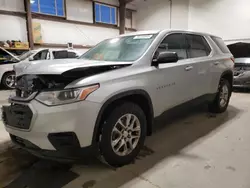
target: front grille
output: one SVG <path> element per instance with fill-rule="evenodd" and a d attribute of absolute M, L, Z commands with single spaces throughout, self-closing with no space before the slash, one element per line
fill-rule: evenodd
<path fill-rule="evenodd" d="M 14 105 L 7 106 L 3 106 L 2 109 L 2 115 L 3 121 L 5 125 L 17 128 L 26 130 L 30 128 L 31 121 L 33 116 L 33 114 L 31 110 L 28 106 L 24 105 L 16 104 L 12 104 Z"/>

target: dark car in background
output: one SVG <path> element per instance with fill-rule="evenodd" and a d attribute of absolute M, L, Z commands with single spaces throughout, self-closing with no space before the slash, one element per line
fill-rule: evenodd
<path fill-rule="evenodd" d="M 234 78 L 233 87 L 236 88 L 243 88 L 250 89 L 250 43 L 237 42 L 239 43 L 235 43 L 227 46 L 233 55 L 235 59 Z"/>
<path fill-rule="evenodd" d="M 233 87 L 236 88 L 249 88 L 250 90 L 250 57 L 248 58 L 236 58 L 235 60 L 234 77 Z"/>

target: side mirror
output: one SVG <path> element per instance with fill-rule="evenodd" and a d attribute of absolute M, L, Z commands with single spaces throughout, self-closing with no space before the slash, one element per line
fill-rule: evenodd
<path fill-rule="evenodd" d="M 29 57 L 29 61 L 34 61 L 34 58 L 33 57 Z"/>
<path fill-rule="evenodd" d="M 153 65 L 155 65 L 167 63 L 174 63 L 178 61 L 179 60 L 178 56 L 176 52 L 170 52 L 164 51 L 166 52 L 157 52 L 155 53 L 159 53 L 155 55 L 155 59 L 154 57 L 152 64 L 153 62 Z"/>

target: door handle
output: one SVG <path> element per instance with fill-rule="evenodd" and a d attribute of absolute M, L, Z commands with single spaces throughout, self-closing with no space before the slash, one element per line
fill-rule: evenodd
<path fill-rule="evenodd" d="M 215 62 L 212 64 L 217 65 L 219 64 L 219 62 Z"/>
<path fill-rule="evenodd" d="M 189 71 L 193 69 L 193 66 L 188 66 L 184 69 L 187 71 Z"/>

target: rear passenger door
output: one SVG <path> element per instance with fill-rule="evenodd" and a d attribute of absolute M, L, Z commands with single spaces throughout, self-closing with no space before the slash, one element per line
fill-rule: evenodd
<path fill-rule="evenodd" d="M 193 98 L 197 98 L 198 97 L 209 93 L 210 89 L 210 84 L 212 79 L 212 75 L 210 69 L 211 60 L 209 56 L 211 52 L 211 48 L 208 43 L 204 36 L 192 34 L 186 34 L 187 44 L 187 51 L 188 57 L 196 69 L 193 73 L 195 78 L 193 82 L 194 83 L 190 83 L 190 88 L 192 85 L 193 94 Z"/>

